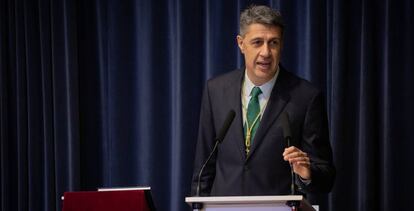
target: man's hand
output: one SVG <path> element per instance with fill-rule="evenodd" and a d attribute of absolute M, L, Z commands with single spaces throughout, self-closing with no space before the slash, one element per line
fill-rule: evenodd
<path fill-rule="evenodd" d="M 297 148 L 293 146 L 290 147 L 285 149 L 283 153 L 284 160 L 289 162 L 292 166 L 295 173 L 299 175 L 302 179 L 307 180 L 311 180 L 310 160 L 306 153 Z"/>

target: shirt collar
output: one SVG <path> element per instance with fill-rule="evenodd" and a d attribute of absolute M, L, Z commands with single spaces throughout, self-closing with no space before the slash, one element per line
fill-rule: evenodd
<path fill-rule="evenodd" d="M 279 74 L 280 69 L 278 65 L 278 69 L 275 74 L 273 78 L 269 81 L 265 83 L 260 86 L 258 86 L 261 90 L 264 98 L 268 99 L 270 96 L 272 90 Z M 245 96 L 250 96 L 252 90 L 255 86 L 254 84 L 249 78 L 247 74 L 247 70 L 245 70 L 245 76 L 244 85 L 245 93 L 244 91 Z"/>

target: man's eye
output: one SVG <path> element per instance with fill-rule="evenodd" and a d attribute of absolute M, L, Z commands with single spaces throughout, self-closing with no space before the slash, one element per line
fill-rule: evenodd
<path fill-rule="evenodd" d="M 279 41 L 275 40 L 273 41 L 272 42 L 271 40 L 270 45 L 274 46 L 278 46 L 279 45 Z"/>
<path fill-rule="evenodd" d="M 262 42 L 260 41 L 254 41 L 253 40 L 252 45 L 257 46 L 261 45 Z"/>

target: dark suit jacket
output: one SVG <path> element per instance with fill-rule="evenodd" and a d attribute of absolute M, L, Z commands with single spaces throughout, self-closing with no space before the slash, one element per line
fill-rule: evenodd
<path fill-rule="evenodd" d="M 285 111 L 289 113 L 293 145 L 308 153 L 311 160 L 312 181 L 307 186 L 297 179 L 296 182 L 302 192 L 329 192 L 333 184 L 335 171 L 332 161 L 332 153 L 329 139 L 327 119 L 321 92 L 308 82 L 280 68 L 280 72 L 270 97 L 252 144 L 249 156 L 245 156 L 245 151 L 242 114 L 241 93 L 244 70 L 236 70 L 208 81 L 204 90 L 200 116 L 199 131 L 192 185 L 192 194 L 195 196 L 199 170 L 214 146 L 214 138 L 221 128 L 228 113 L 232 109 L 236 112 L 236 116 L 223 141 L 219 146 L 217 152 L 206 167 L 201 178 L 200 195 L 270 195 L 289 194 L 291 180 L 289 163 L 283 160 L 282 154 L 287 144 L 284 140 L 279 115 Z"/>

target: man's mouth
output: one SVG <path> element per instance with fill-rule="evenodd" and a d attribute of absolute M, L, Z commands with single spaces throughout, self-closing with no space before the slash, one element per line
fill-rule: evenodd
<path fill-rule="evenodd" d="M 257 66 L 261 69 L 270 69 L 271 66 L 271 62 L 256 62 Z"/>

